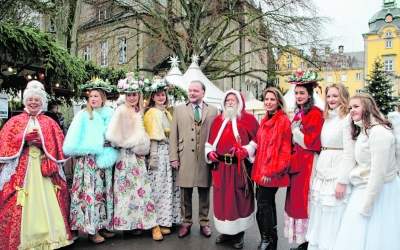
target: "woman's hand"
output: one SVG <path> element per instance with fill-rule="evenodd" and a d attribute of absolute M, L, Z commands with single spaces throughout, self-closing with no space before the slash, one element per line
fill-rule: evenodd
<path fill-rule="evenodd" d="M 346 192 L 347 185 L 339 183 L 337 183 L 335 191 L 335 197 L 339 200 L 343 199 Z"/>
<path fill-rule="evenodd" d="M 268 183 L 273 179 L 270 177 L 264 176 L 263 175 L 261 179 L 263 183 Z"/>

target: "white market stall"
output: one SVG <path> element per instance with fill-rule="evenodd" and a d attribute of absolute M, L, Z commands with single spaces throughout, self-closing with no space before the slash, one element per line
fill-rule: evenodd
<path fill-rule="evenodd" d="M 206 90 L 205 94 L 204 101 L 217 107 L 220 108 L 224 97 L 224 93 L 207 78 L 201 70 L 198 64 L 199 57 L 197 55 L 193 55 L 192 58 L 192 63 L 184 74 L 183 77 L 185 85 L 187 85 L 187 87 L 190 82 L 197 80 L 201 81 L 205 86 Z"/>

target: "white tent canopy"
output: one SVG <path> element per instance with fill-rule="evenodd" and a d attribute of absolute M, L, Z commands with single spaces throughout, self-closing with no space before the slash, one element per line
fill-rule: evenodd
<path fill-rule="evenodd" d="M 287 110 L 289 113 L 293 113 L 295 110 L 296 108 L 295 93 L 294 91 L 295 85 L 293 84 L 292 83 L 290 88 L 284 96 L 284 99 L 286 103 Z M 322 110 L 324 109 L 324 102 L 317 93 L 314 92 L 313 98 L 314 97 L 315 106 L 316 106 Z"/>
<path fill-rule="evenodd" d="M 246 110 L 247 111 L 253 114 L 257 119 L 257 120 L 261 120 L 265 113 L 264 103 L 263 102 L 258 100 L 254 97 L 252 93 L 250 93 L 247 97 L 245 102 Z"/>
<path fill-rule="evenodd" d="M 165 79 L 168 84 L 171 84 L 181 88 L 186 91 L 187 91 L 187 84 L 186 86 L 183 77 L 183 75 L 179 68 L 179 59 L 176 57 L 171 57 L 170 61 L 169 61 L 171 64 L 171 69 L 170 69 L 165 77 Z"/>
<path fill-rule="evenodd" d="M 185 86 L 186 84 L 185 90 L 187 90 L 188 86 L 189 83 L 193 81 L 199 80 L 200 81 L 205 85 L 206 89 L 204 101 L 208 103 L 212 104 L 220 108 L 224 97 L 224 93 L 209 80 L 204 74 L 201 70 L 198 64 L 198 59 L 200 58 L 196 55 L 192 55 L 192 62 L 188 69 L 187 70 L 183 76 Z"/>

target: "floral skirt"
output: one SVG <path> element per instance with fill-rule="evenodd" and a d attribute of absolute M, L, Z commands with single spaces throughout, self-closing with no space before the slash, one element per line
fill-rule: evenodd
<path fill-rule="evenodd" d="M 100 169 L 96 166 L 94 156 L 90 155 L 77 158 L 75 164 L 74 169 L 73 182 L 71 190 L 71 206 L 70 210 L 71 230 L 78 230 L 93 235 L 97 233 L 99 229 L 105 228 L 110 230 L 113 211 L 113 201 L 112 178 L 112 168 L 104 169 Z"/>
<path fill-rule="evenodd" d="M 300 244 L 305 242 L 306 241 L 305 237 L 307 232 L 308 220 L 309 219 L 296 219 L 289 216 L 288 216 L 286 212 L 284 212 L 285 225 L 284 230 L 284 236 L 289 239 L 288 240 L 290 244 L 295 243 Z"/>
<path fill-rule="evenodd" d="M 144 157 L 139 158 L 129 149 L 122 149 L 120 152 L 120 156 L 117 162 L 114 174 L 114 206 L 113 229 L 118 230 L 149 229 L 157 225 L 155 205 L 152 196 L 152 192 L 150 182 L 148 179 Z"/>
<path fill-rule="evenodd" d="M 157 216 L 157 221 L 158 225 L 166 227 L 170 227 L 174 224 L 181 224 L 181 211 L 180 190 L 176 183 L 176 171 L 171 168 L 169 160 L 169 156 L 168 149 L 169 145 L 166 143 L 159 143 L 158 148 L 159 165 L 158 165 L 157 169 L 149 169 L 149 176 L 153 193 L 153 198 L 155 202 L 156 206 Z"/>

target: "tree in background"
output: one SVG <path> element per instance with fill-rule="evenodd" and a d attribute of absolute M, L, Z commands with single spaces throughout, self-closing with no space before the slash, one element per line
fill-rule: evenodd
<path fill-rule="evenodd" d="M 191 63 L 191 57 L 194 53 L 200 56 L 200 68 L 212 79 L 231 78 L 257 72 L 261 72 L 269 75 L 275 69 L 274 50 L 288 45 L 297 46 L 314 46 L 319 40 L 322 19 L 316 15 L 316 10 L 312 0 L 263 0 L 257 1 L 233 0 L 216 1 L 212 0 L 167 0 L 163 1 L 155 0 L 144 1 L 140 0 L 120 1 L 115 1 L 140 20 L 141 25 L 134 27 L 121 23 L 117 29 L 124 29 L 129 28 L 134 29 L 145 35 L 156 43 L 160 43 L 181 59 L 181 66 L 185 71 Z M 249 57 L 258 57 L 260 62 L 258 65 L 250 65 Z M 151 46 L 151 42 L 141 46 Z"/>
<path fill-rule="evenodd" d="M 396 105 L 397 98 L 393 96 L 392 84 L 389 78 L 388 73 L 384 70 L 384 66 L 381 60 L 375 60 L 373 70 L 368 77 L 367 81 L 367 85 L 365 91 L 371 95 L 375 100 L 382 113 L 386 115 L 391 111 L 393 111 Z"/>

